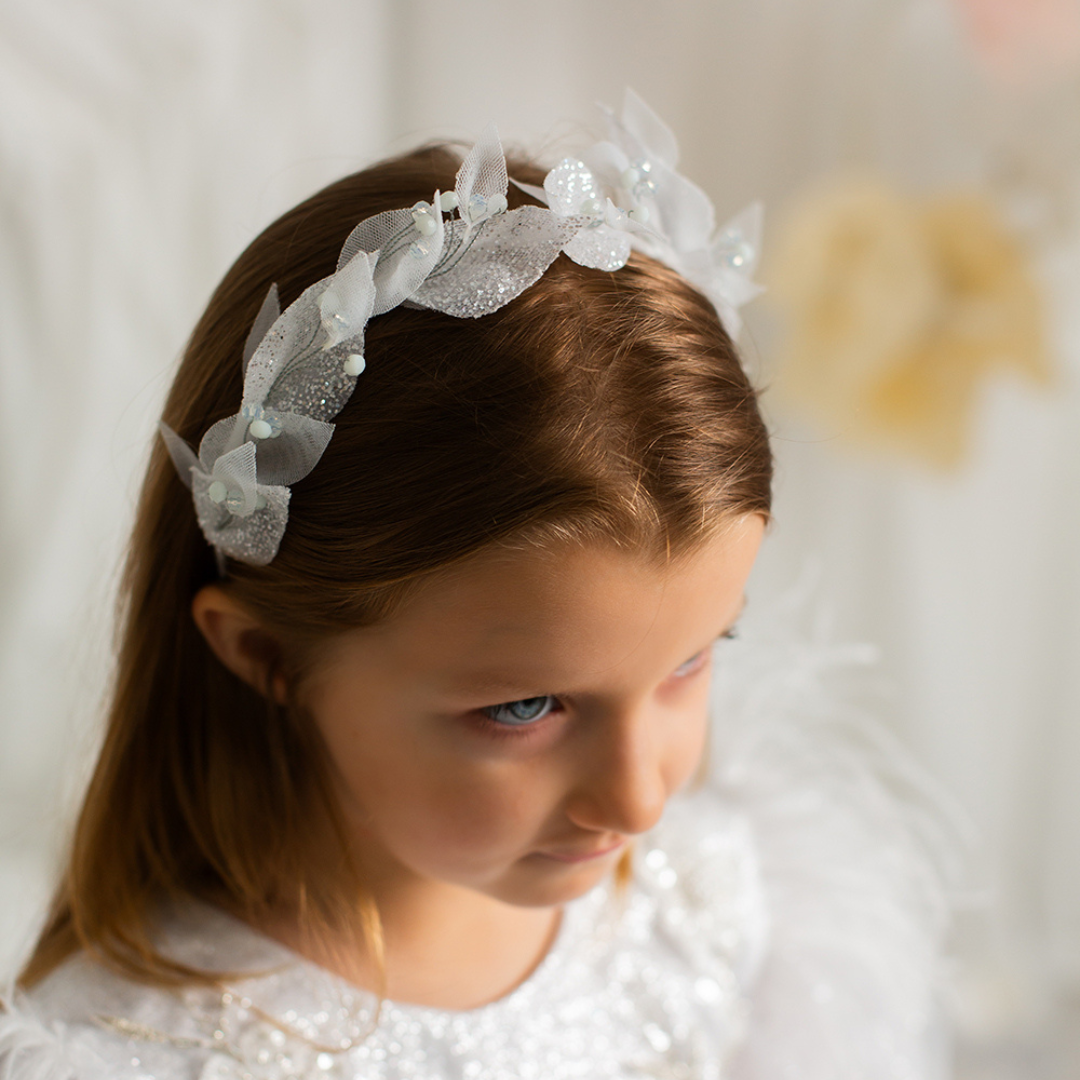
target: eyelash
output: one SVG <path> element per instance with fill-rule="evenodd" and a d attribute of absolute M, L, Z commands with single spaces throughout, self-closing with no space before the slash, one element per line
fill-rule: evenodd
<path fill-rule="evenodd" d="M 558 699 L 551 695 L 535 695 L 535 697 L 550 697 L 554 703 L 552 708 L 542 716 L 532 721 L 526 721 L 516 724 L 496 720 L 489 715 L 490 711 L 518 703 L 517 701 L 505 702 L 479 710 L 480 716 L 477 721 L 477 726 L 486 734 L 494 738 L 526 739 L 539 733 L 546 725 L 545 721 L 551 716 L 564 710 Z M 697 672 L 701 661 L 708 656 L 711 648 L 707 647 L 681 665 L 672 673 L 674 677 L 686 677 Z M 717 641 L 734 639 L 738 636 L 734 627 L 718 635 Z M 533 699 L 517 699 L 523 701 Z"/>

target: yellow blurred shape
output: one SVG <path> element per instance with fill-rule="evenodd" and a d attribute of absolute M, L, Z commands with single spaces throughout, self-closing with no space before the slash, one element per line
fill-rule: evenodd
<path fill-rule="evenodd" d="M 787 318 L 778 391 L 817 417 L 831 434 L 895 449 L 941 467 L 954 466 L 964 455 L 979 387 L 994 371 L 1009 369 L 1042 382 L 1049 378 L 1041 298 L 1019 244 L 1008 231 L 991 201 L 977 192 L 958 192 L 923 200 L 908 198 L 878 179 L 842 179 L 805 197 L 795 208 L 786 233 L 765 274 L 772 294 Z"/>

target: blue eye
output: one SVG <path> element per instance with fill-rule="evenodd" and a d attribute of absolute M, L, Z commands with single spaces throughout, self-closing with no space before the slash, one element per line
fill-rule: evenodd
<path fill-rule="evenodd" d="M 707 650 L 703 650 L 678 667 L 673 673 L 675 677 L 684 677 L 692 673 L 702 666 L 707 654 Z"/>
<path fill-rule="evenodd" d="M 495 722 L 508 725 L 525 725 L 541 719 L 550 713 L 556 704 L 556 699 L 549 694 L 515 701 L 484 708 L 480 710 Z"/>

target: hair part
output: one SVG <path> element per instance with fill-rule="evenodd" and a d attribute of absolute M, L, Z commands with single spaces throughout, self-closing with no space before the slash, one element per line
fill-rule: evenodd
<path fill-rule="evenodd" d="M 368 365 L 317 468 L 293 488 L 288 528 L 277 557 L 265 568 L 230 562 L 224 587 L 268 629 L 268 665 L 297 683 L 311 649 L 330 635 L 387 618 L 422 580 L 493 545 L 605 542 L 657 559 L 693 549 L 723 522 L 748 513 L 770 513 L 771 454 L 753 390 L 711 304 L 674 271 L 636 252 L 623 270 L 605 274 L 560 256 L 540 280 L 507 306 L 480 319 L 458 319 L 433 311 L 399 308 L 372 321 L 365 336 Z M 159 442 L 152 451 L 125 570 L 114 687 L 103 748 L 86 794 L 50 919 L 19 981 L 30 986 L 81 947 L 135 978 L 162 983 L 211 979 L 161 954 L 154 945 L 154 915 L 170 897 L 199 896 L 254 919 L 283 903 L 302 906 L 313 933 L 352 933 L 370 949 L 378 947 L 378 918 L 351 861 L 326 772 L 325 749 L 302 709 L 278 707 L 223 668 L 196 628 L 189 609 L 196 591 L 218 578 L 214 555 L 198 528 L 187 491 Z M 269 285 L 276 282 L 284 305 L 334 269 L 342 241 L 359 219 L 451 189 L 460 158 L 436 145 L 375 166 L 323 189 L 268 227 L 229 269 L 194 331 L 165 406 L 164 420 L 192 444 L 215 422 L 234 413 L 242 393 L 240 354 Z M 314 854 L 305 840 L 315 815 L 335 824 L 340 852 Z M 529 162 L 510 160 L 511 176 L 541 184 L 544 171 Z M 532 201 L 511 186 L 510 207 Z"/>

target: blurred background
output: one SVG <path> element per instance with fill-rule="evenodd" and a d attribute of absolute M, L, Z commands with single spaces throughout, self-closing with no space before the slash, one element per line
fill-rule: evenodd
<path fill-rule="evenodd" d="M 549 0 L 545 4 L 462 0 L 1 0 L 0 10 L 0 624 L 0 971 L 9 972 L 35 930 L 68 821 L 95 746 L 119 559 L 161 402 L 186 336 L 219 276 L 261 227 L 313 189 L 382 155 L 436 135 L 469 139 L 493 119 L 506 140 L 551 156 L 630 84 L 673 126 L 683 148 L 682 170 L 707 188 L 723 219 L 758 197 L 768 206 L 761 276 L 770 292 L 748 308 L 743 344 L 775 433 L 779 468 L 775 528 L 752 585 L 755 606 L 809 581 L 834 639 L 871 642 L 881 650 L 882 716 L 971 821 L 976 858 L 954 944 L 953 1003 L 959 1073 L 968 1080 L 1080 1078 L 1080 295 L 1080 0 Z"/>

